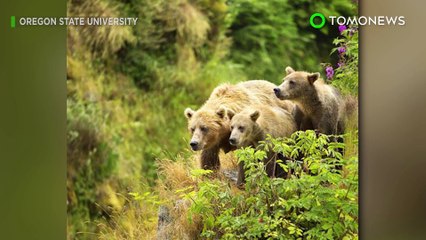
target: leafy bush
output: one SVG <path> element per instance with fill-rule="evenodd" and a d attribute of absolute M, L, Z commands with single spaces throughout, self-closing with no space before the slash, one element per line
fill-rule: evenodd
<path fill-rule="evenodd" d="M 219 238 L 224 239 L 256 239 L 263 238 L 286 239 L 358 239 L 358 164 L 357 157 L 344 159 L 338 149 L 345 146 L 340 143 L 328 141 L 328 136 L 324 135 L 317 136 L 314 131 L 307 131 L 294 133 L 291 138 L 283 139 L 268 139 L 257 149 L 247 148 L 236 151 L 239 161 L 243 161 L 246 167 L 246 179 L 245 192 L 241 194 L 234 194 L 229 185 L 218 180 L 211 180 L 205 179 L 199 183 L 197 190 L 189 192 L 185 198 L 192 200 L 191 214 L 201 216 L 203 223 L 202 237 L 209 239 Z M 290 156 L 290 160 L 280 164 L 291 173 L 287 179 L 277 178 L 269 178 L 264 170 L 264 165 L 262 161 L 269 151 Z M 208 174 L 209 171 L 199 170 L 197 175 Z M 344 166 L 342 171 L 335 167 L 341 164 Z"/>
<path fill-rule="evenodd" d="M 311 14 L 319 12 L 329 15 L 356 15 L 356 6 L 350 1 L 343 0 L 333 1 L 329 0 L 325 1 L 305 0 L 295 2 L 278 0 L 266 1 L 234 0 L 230 7 L 233 18 L 230 35 L 234 41 L 231 50 L 231 59 L 237 63 L 242 64 L 250 79 L 265 79 L 274 82 L 279 82 L 285 67 L 289 65 L 297 69 L 303 69 L 311 71 L 319 70 L 318 62 L 330 62 L 329 51 L 329 44 L 338 34 L 338 30 L 325 27 L 320 30 L 316 30 L 311 27 L 308 20 Z"/>
<path fill-rule="evenodd" d="M 333 85 L 340 89 L 344 94 L 349 94 L 354 96 L 358 96 L 358 31 L 356 26 L 353 26 L 348 29 L 343 25 L 338 27 L 342 30 L 341 32 L 341 36 L 335 39 L 332 43 L 336 46 L 330 53 L 338 53 L 339 60 L 335 68 L 332 67 L 331 64 L 326 64 L 327 70 L 333 69 L 333 73 L 328 77 Z"/>
<path fill-rule="evenodd" d="M 118 55 L 120 63 L 118 67 L 120 71 L 131 77 L 137 86 L 145 90 L 152 90 L 177 79 L 169 77 L 169 71 L 184 72 L 188 75 L 192 74 L 194 69 L 202 68 L 201 63 L 220 60 L 229 52 L 229 39 L 225 37 L 226 25 L 225 20 L 227 5 L 222 1 L 175 1 L 153 0 L 148 1 L 140 0 L 131 0 L 128 5 L 131 14 L 137 16 L 141 22 L 134 28 L 137 39 L 136 44 L 128 44 L 120 50 Z"/>

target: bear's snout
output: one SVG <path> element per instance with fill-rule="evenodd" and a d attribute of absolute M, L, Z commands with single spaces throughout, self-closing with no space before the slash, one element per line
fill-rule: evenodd
<path fill-rule="evenodd" d="M 281 99 L 279 100 L 284 100 L 288 99 L 288 94 L 285 92 L 281 91 L 281 89 L 277 87 L 278 88 L 274 88 L 274 92 L 277 98 Z"/>
<path fill-rule="evenodd" d="M 236 139 L 234 138 L 230 138 L 229 141 L 230 144 L 235 146 L 237 143 Z"/>
<path fill-rule="evenodd" d="M 281 95 L 281 90 L 278 88 L 274 88 L 273 90 L 275 94 L 279 99 Z"/>
<path fill-rule="evenodd" d="M 194 141 L 192 141 L 191 140 L 190 145 L 193 151 L 194 149 L 194 151 L 198 150 L 198 144 L 199 146 L 198 142 Z"/>

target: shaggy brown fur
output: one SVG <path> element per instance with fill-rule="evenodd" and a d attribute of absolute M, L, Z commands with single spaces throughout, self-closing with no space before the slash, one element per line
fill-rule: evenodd
<path fill-rule="evenodd" d="M 241 112 L 236 114 L 231 110 L 227 110 L 227 114 L 231 122 L 231 135 L 229 140 L 231 144 L 238 147 L 257 146 L 259 141 L 264 140 L 268 134 L 275 138 L 280 137 L 288 137 L 297 130 L 296 122 L 291 114 L 287 111 L 281 108 L 277 107 L 262 106 L 258 105 L 251 108 L 246 109 Z M 269 177 L 275 176 L 276 168 L 275 156 L 268 156 L 265 160 L 266 171 Z M 238 180 L 237 185 L 243 184 L 245 179 L 244 166 L 241 162 L 239 165 Z"/>
<path fill-rule="evenodd" d="M 291 67 L 287 67 L 286 70 L 287 76 L 283 79 L 283 83 L 279 87 L 274 90 L 277 97 L 282 100 L 291 100 L 296 103 L 303 113 L 303 123 L 305 126 L 300 128 L 309 128 L 311 124 L 313 128 L 318 130 L 322 133 L 330 135 L 333 134 L 342 134 L 344 131 L 344 118 L 345 104 L 342 97 L 337 89 L 327 84 L 321 79 L 319 73 L 311 73 L 300 71 L 294 71 Z"/>
<path fill-rule="evenodd" d="M 188 120 L 188 128 L 192 135 L 192 138 L 190 143 L 191 147 L 194 151 L 202 150 L 201 159 L 201 168 L 216 170 L 220 167 L 219 155 L 218 154 L 221 148 L 225 153 L 235 149 L 235 147 L 229 144 L 230 129 L 229 120 L 225 115 L 225 109 L 229 109 L 237 113 L 247 107 L 258 104 L 279 107 L 293 111 L 294 104 L 288 101 L 283 102 L 274 96 L 273 91 L 275 85 L 269 82 L 262 80 L 252 80 L 250 81 L 242 82 L 235 85 L 227 84 L 223 84 L 214 89 L 210 97 L 199 110 L 195 111 L 189 108 L 185 109 L 185 115 Z"/>

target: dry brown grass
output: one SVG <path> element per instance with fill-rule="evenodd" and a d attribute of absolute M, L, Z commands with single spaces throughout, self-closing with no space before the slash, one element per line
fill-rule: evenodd
<path fill-rule="evenodd" d="M 115 53 L 127 43 L 134 44 L 136 43 L 136 37 L 133 33 L 132 26 L 87 26 L 69 26 L 68 28 L 71 36 L 74 36 L 71 42 L 73 43 L 77 41 L 84 42 L 80 48 L 85 45 L 90 52 L 100 52 L 103 57 L 108 57 Z M 82 4 L 74 3 L 72 8 L 68 8 L 68 16 L 73 17 L 120 17 L 120 10 L 123 6 L 117 2 L 104 1 L 100 0 L 88 0 L 80 2 Z"/>
<path fill-rule="evenodd" d="M 111 219 L 108 221 L 103 221 L 98 223 L 99 231 L 98 238 L 108 240 L 115 239 L 119 240 L 130 239 L 156 239 L 157 217 L 157 212 L 154 207 L 147 203 L 141 202 L 136 202 L 135 200 L 127 199 L 127 204 L 122 211 L 111 214 Z"/>
<path fill-rule="evenodd" d="M 170 214 L 172 221 L 167 227 L 167 232 L 172 239 L 197 239 L 202 231 L 202 216 L 189 214 L 189 209 L 191 205 L 191 201 L 182 199 L 184 195 L 198 188 L 198 184 L 205 178 L 215 178 L 221 181 L 231 182 L 223 173 L 224 170 L 231 170 L 236 171 L 237 162 L 233 152 L 226 154 L 220 153 L 221 165 L 221 169 L 219 172 L 213 173 L 200 179 L 191 175 L 191 171 L 199 168 L 199 153 L 194 154 L 188 160 L 180 157 L 175 161 L 167 160 L 162 160 L 158 162 L 159 168 L 159 174 L 160 178 L 157 183 L 157 190 L 161 199 L 165 201 L 164 203 L 170 211 Z M 234 183 L 230 183 L 233 191 L 236 195 L 241 192 L 235 185 Z"/>
<path fill-rule="evenodd" d="M 200 157 L 200 153 L 197 152 L 188 159 L 185 159 L 179 156 L 176 161 L 168 160 L 158 160 L 158 170 L 160 178 L 157 185 L 161 197 L 165 199 L 170 199 L 170 197 L 175 197 L 175 192 L 169 192 L 174 191 L 181 189 L 185 189 L 192 190 L 196 188 L 198 183 L 201 180 L 194 178 L 191 174 L 191 170 L 198 169 L 200 165 L 199 161 Z M 221 164 L 221 169 L 219 172 L 210 174 L 208 177 L 217 178 L 224 180 L 229 180 L 225 175 L 224 177 L 223 171 L 227 170 L 236 171 L 237 167 L 237 160 L 232 152 L 227 154 L 222 153 L 220 154 Z M 179 198 L 173 200 L 179 200 Z"/>

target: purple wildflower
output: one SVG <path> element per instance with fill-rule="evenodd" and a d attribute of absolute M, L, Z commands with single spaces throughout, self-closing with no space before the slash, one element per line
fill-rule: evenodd
<path fill-rule="evenodd" d="M 337 68 L 340 68 L 344 66 L 344 63 L 342 62 L 338 62 L 337 64 Z"/>
<path fill-rule="evenodd" d="M 342 54 L 346 52 L 346 48 L 344 47 L 339 47 L 338 50 L 339 54 Z"/>
<path fill-rule="evenodd" d="M 327 68 L 326 66 L 326 70 L 325 68 L 327 78 L 330 79 L 333 77 L 334 73 L 333 67 L 329 66 Z"/>
<path fill-rule="evenodd" d="M 344 25 L 339 25 L 338 29 L 339 29 L 340 34 L 342 34 L 345 29 L 346 31 L 347 27 Z"/>

